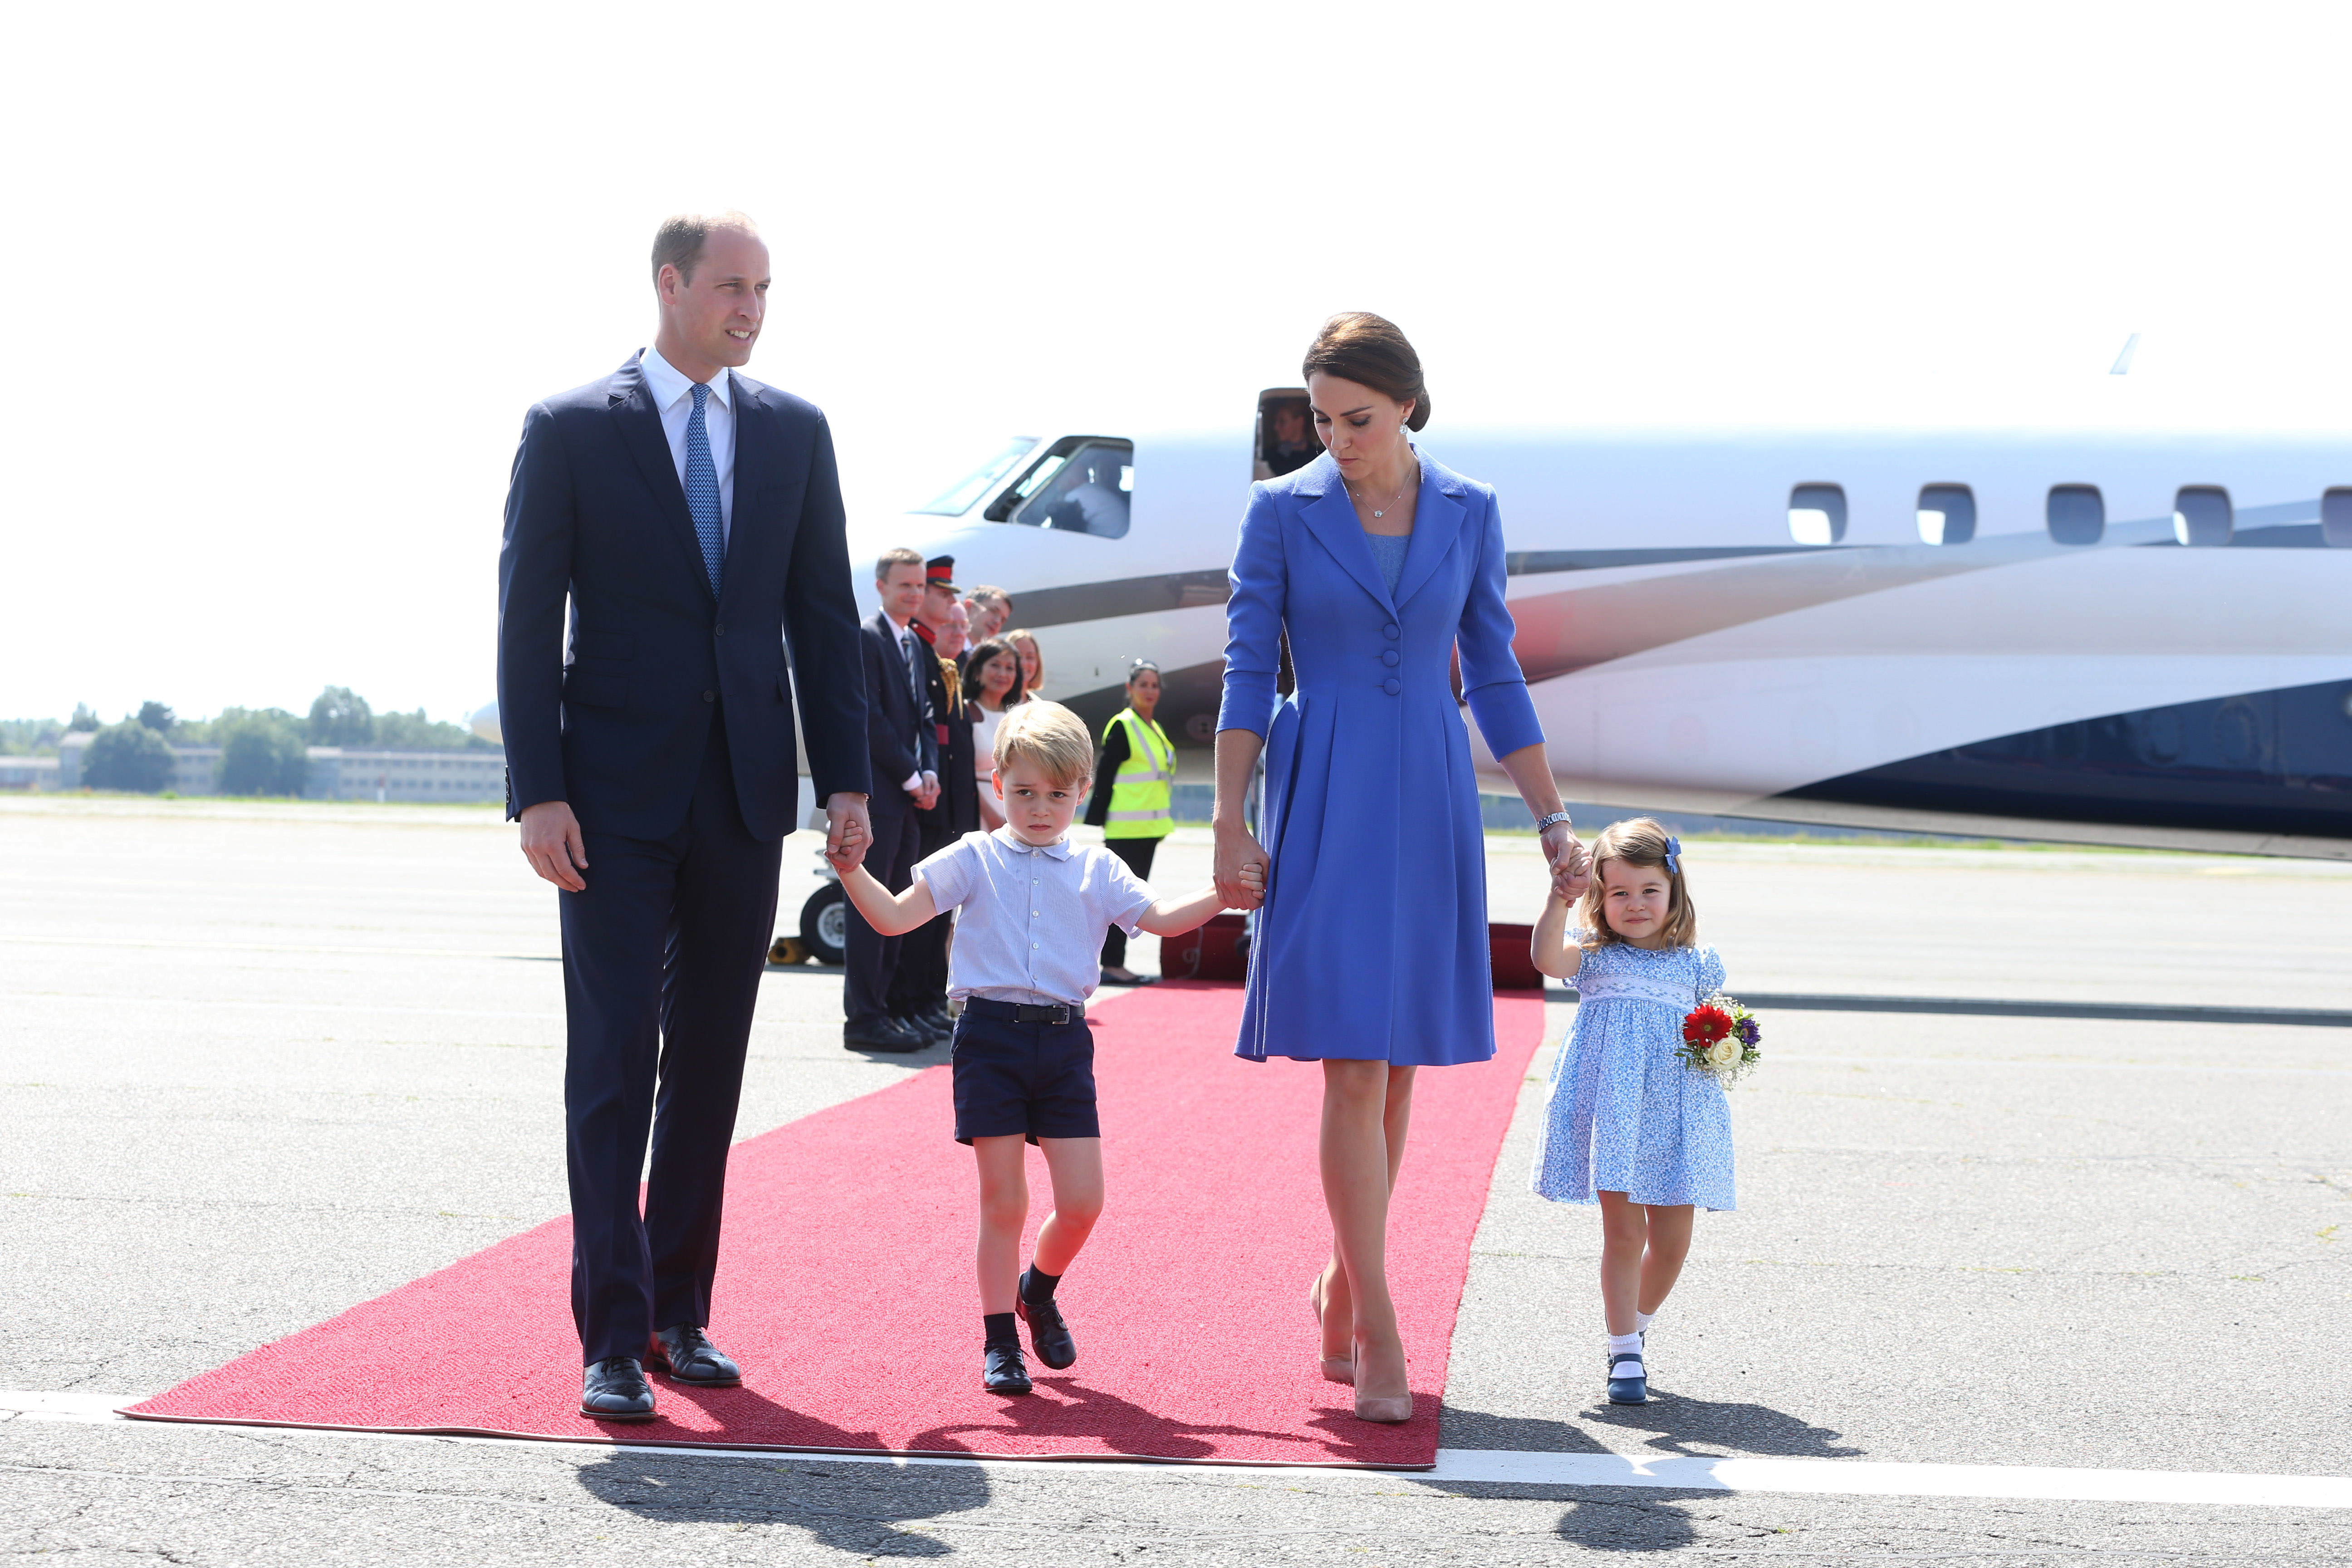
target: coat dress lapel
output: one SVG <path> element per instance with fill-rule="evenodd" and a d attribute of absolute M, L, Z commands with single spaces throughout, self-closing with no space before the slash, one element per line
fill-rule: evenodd
<path fill-rule="evenodd" d="M 1295 491 L 1302 502 L 1300 517 L 1330 554 L 1392 616 L 1397 605 L 1365 540 L 1363 531 L 1337 468 L 1327 453 L 1309 467 Z"/>
<path fill-rule="evenodd" d="M 1460 498 L 1463 485 L 1455 475 L 1424 457 L 1422 462 L 1422 480 L 1416 501 L 1414 526 L 1394 597 L 1401 607 L 1430 579 L 1457 541 L 1467 510 Z"/>
<path fill-rule="evenodd" d="M 686 557 L 692 577 L 708 599 L 711 589 L 700 548 L 659 416 L 645 381 L 640 363 L 635 356 L 614 374 L 608 395 L 610 410 L 632 456 Z"/>

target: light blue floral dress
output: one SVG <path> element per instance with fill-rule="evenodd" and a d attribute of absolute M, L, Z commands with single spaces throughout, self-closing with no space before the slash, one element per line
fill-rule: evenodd
<path fill-rule="evenodd" d="M 1726 1093 L 1711 1076 L 1690 1069 L 1677 1055 L 1683 1020 L 1700 1001 L 1721 989 L 1725 969 L 1713 948 L 1643 949 L 1615 942 L 1584 953 L 1575 982 L 1580 999 L 1567 1038 L 1556 1057 L 1531 1184 L 1536 1193 L 1553 1201 L 1594 1205 L 1599 1191 L 1622 1191 L 1642 1205 L 1696 1205 L 1714 1211 L 1735 1208 L 1733 1150 Z"/>

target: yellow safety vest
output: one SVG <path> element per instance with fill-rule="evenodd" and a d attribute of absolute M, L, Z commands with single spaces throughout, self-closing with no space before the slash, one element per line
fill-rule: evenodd
<path fill-rule="evenodd" d="M 1105 726 L 1106 742 L 1114 727 L 1125 725 L 1130 753 L 1116 773 L 1105 831 L 1106 838 L 1159 838 L 1172 832 L 1171 793 L 1175 760 L 1173 747 L 1156 721 L 1140 721 L 1130 710 L 1123 710 Z"/>

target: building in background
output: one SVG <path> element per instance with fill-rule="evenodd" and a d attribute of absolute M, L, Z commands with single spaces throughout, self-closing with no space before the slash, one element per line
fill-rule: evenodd
<path fill-rule="evenodd" d="M 404 802 L 499 802 L 505 799 L 505 760 L 502 751 L 393 751 L 308 747 L 309 767 L 303 797 L 326 800 Z M 58 758 L 0 758 L 0 789 L 73 790 L 82 787 L 81 773 L 91 732 L 76 731 L 61 739 Z M 168 788 L 181 796 L 216 795 L 221 749 L 216 746 L 173 746 L 173 767 Z"/>

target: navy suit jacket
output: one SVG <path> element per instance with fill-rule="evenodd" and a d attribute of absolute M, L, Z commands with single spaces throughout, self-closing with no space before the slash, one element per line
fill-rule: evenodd
<path fill-rule="evenodd" d="M 909 685 L 907 664 L 898 648 L 897 627 L 879 610 L 861 626 L 859 640 L 864 655 L 863 689 L 868 704 L 867 747 L 870 773 L 875 784 L 869 811 L 878 815 L 897 815 L 913 808 L 913 800 L 902 785 L 915 773 L 939 771 L 939 751 L 928 702 L 919 708 Z M 928 645 L 919 644 L 929 658 Z"/>
<path fill-rule="evenodd" d="M 835 455 L 824 416 L 811 404 L 730 371 L 736 427 L 733 499 L 720 595 L 714 599 L 670 448 L 635 356 L 613 374 L 532 406 L 513 466 L 500 554 L 498 696 L 509 770 L 509 816 L 547 800 L 567 801 L 584 828 L 634 837 L 661 838 L 684 825 L 716 715 L 722 718 L 744 826 L 756 839 L 791 832 L 797 770 L 792 662 L 798 674 L 815 795 L 869 791 L 865 687 Z"/>

